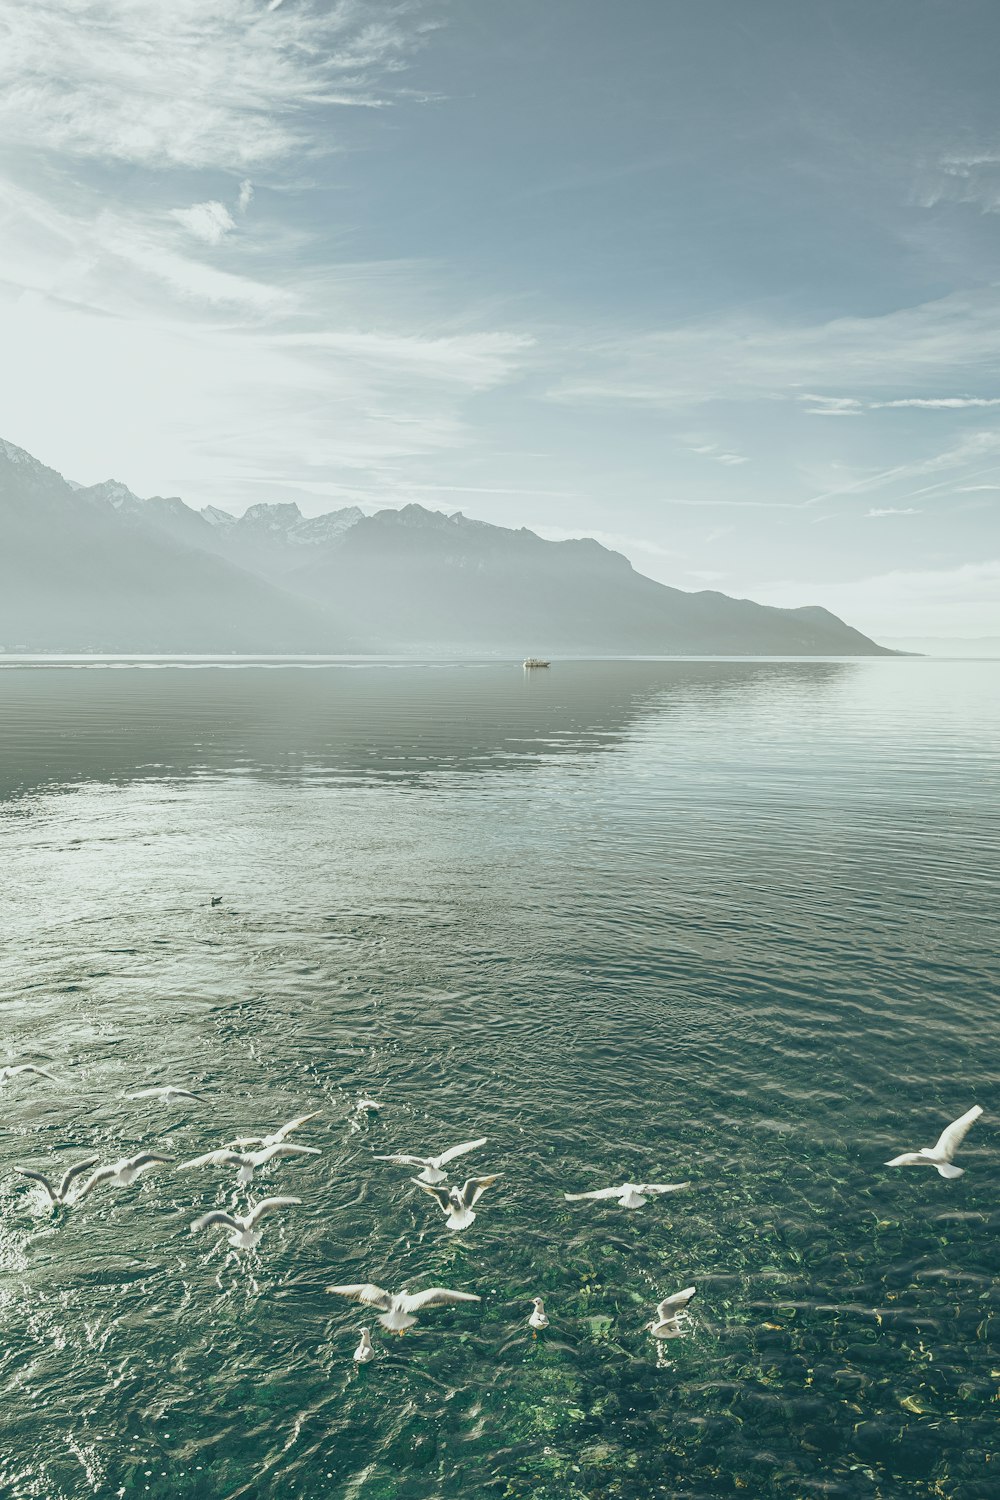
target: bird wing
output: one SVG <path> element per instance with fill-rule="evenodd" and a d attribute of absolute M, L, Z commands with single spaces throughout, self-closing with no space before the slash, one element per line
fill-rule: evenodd
<path fill-rule="evenodd" d="M 395 1154 L 391 1155 L 375 1155 L 372 1159 L 383 1161 L 400 1166 L 412 1166 L 427 1167 L 432 1165 L 431 1159 L 405 1154 Z"/>
<path fill-rule="evenodd" d="M 656 1308 L 657 1316 L 660 1321 L 668 1321 L 686 1306 L 695 1295 L 696 1287 L 689 1287 L 661 1301 Z"/>
<path fill-rule="evenodd" d="M 138 1169 L 148 1165 L 159 1163 L 172 1163 L 175 1159 L 162 1153 L 150 1152 L 141 1152 L 127 1161 L 126 1165 Z"/>
<path fill-rule="evenodd" d="M 242 1154 L 229 1148 L 220 1148 L 178 1165 L 178 1171 L 209 1165 L 241 1165 L 245 1162 Z"/>
<path fill-rule="evenodd" d="M 275 1141 L 281 1141 L 289 1134 L 320 1114 L 320 1111 L 314 1111 L 295 1118 L 284 1125 L 277 1131 L 273 1133 Z"/>
<path fill-rule="evenodd" d="M 85 1197 L 100 1183 L 116 1176 L 118 1169 L 117 1163 L 100 1167 L 86 1180 L 76 1195 L 78 1201 Z"/>
<path fill-rule="evenodd" d="M 10 1067 L 6 1070 L 7 1076 L 11 1077 L 25 1073 L 29 1073 L 50 1079 L 52 1081 L 58 1081 L 58 1079 L 49 1071 L 42 1067 L 31 1064 L 22 1064 Z"/>
<path fill-rule="evenodd" d="M 411 1178 L 410 1181 L 434 1198 L 445 1213 L 451 1213 L 452 1207 L 449 1188 L 438 1184 L 429 1184 L 417 1178 Z"/>
<path fill-rule="evenodd" d="M 299 1154 L 321 1154 L 319 1148 L 315 1148 L 283 1142 L 278 1142 L 256 1154 L 260 1160 L 261 1165 L 277 1156 L 289 1156 Z"/>
<path fill-rule="evenodd" d="M 326 1288 L 327 1292 L 343 1296 L 355 1301 L 372 1306 L 387 1313 L 392 1305 L 392 1299 L 389 1293 L 376 1285 L 369 1283 L 367 1284 L 350 1284 L 338 1286 L 330 1286 Z"/>
<path fill-rule="evenodd" d="M 660 1195 L 677 1191 L 686 1188 L 691 1185 L 688 1181 L 674 1184 L 647 1184 L 637 1185 L 638 1190 L 641 1194 Z"/>
<path fill-rule="evenodd" d="M 977 1104 L 956 1120 L 947 1126 L 940 1136 L 933 1149 L 935 1155 L 943 1156 L 947 1161 L 951 1160 L 970 1128 L 983 1113 L 982 1108 Z"/>
<path fill-rule="evenodd" d="M 403 1300 L 404 1309 L 408 1312 L 427 1307 L 482 1300 L 480 1296 L 441 1288 L 430 1288 L 414 1294 L 407 1294 Z"/>
<path fill-rule="evenodd" d="M 625 1190 L 625 1185 L 583 1193 L 573 1194 L 564 1194 L 566 1201 L 599 1200 L 620 1197 Z"/>
<path fill-rule="evenodd" d="M 486 1177 L 467 1179 L 464 1183 L 460 1194 L 461 1200 L 466 1208 L 470 1208 L 480 1199 L 483 1194 L 498 1178 L 499 1174 L 494 1174 Z"/>
<path fill-rule="evenodd" d="M 58 1192 L 59 1197 L 64 1199 L 71 1185 L 77 1176 L 92 1167 L 99 1160 L 98 1156 L 94 1155 L 81 1161 L 67 1169 L 60 1182 Z"/>
<path fill-rule="evenodd" d="M 908 1152 L 900 1155 L 886 1162 L 885 1165 L 892 1166 L 898 1166 L 914 1164 L 919 1164 L 921 1165 L 930 1164 L 930 1158 L 919 1153 Z"/>
<path fill-rule="evenodd" d="M 39 1183 L 45 1188 L 51 1201 L 55 1204 L 58 1200 L 58 1196 L 49 1179 L 43 1174 L 35 1170 L 16 1166 L 14 1170 L 26 1178 Z"/>
<path fill-rule="evenodd" d="M 201 1216 L 191 1223 L 190 1230 L 192 1234 L 214 1225 L 221 1225 L 236 1231 L 243 1231 L 245 1227 L 242 1222 L 225 1211 L 213 1210 Z"/>
<path fill-rule="evenodd" d="M 298 1197 L 282 1196 L 263 1199 L 257 1203 L 248 1214 L 246 1220 L 248 1227 L 254 1227 L 259 1219 L 280 1207 L 298 1204 L 302 1202 Z"/>
<path fill-rule="evenodd" d="M 439 1168 L 448 1162 L 463 1154 L 487 1144 L 487 1138 L 480 1138 L 475 1140 L 459 1144 L 450 1148 L 433 1159 L 433 1164 Z"/>
<path fill-rule="evenodd" d="M 151 1087 L 136 1091 L 125 1096 L 129 1100 L 137 1100 L 150 1097 L 156 1097 L 164 1095 L 168 1090 L 161 1087 Z"/>

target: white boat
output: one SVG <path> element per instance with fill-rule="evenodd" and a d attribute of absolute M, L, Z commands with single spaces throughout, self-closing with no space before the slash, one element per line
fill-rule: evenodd
<path fill-rule="evenodd" d="M 548 668 L 551 665 L 549 660 L 531 657 L 524 660 L 522 664 L 524 669 Z"/>

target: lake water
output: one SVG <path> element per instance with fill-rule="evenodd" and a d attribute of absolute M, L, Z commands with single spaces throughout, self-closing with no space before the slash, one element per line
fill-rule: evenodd
<path fill-rule="evenodd" d="M 0 672 L 0 1060 L 44 1063 L 60 1081 L 14 1079 L 0 1092 L 0 1495 L 342 1498 L 346 1500 L 650 1500 L 654 1497 L 993 1497 L 1000 1493 L 996 1110 L 1000 1077 L 1000 663 L 875 660 L 562 663 L 533 674 L 504 663 L 103 669 L 7 664 Z M 146 1147 L 185 1159 L 313 1108 L 323 1112 L 296 1137 L 323 1153 L 272 1164 L 253 1186 L 302 1198 L 269 1219 L 259 1249 L 234 1265 L 214 1232 L 191 1236 L 190 1220 L 233 1196 L 227 1172 L 154 1169 L 133 1188 L 103 1187 L 55 1218 L 14 1164 L 57 1170 L 91 1151 L 109 1161 Z M 435 1152 L 481 1133 L 489 1144 L 456 1164 L 456 1175 L 501 1172 L 471 1229 L 452 1236 L 434 1202 L 373 1152 Z M 444 1285 L 481 1294 L 482 1304 L 429 1310 L 403 1339 L 325 1286 L 370 1279 L 390 1288 Z M 976 1101 L 987 1113 L 966 1139 L 961 1180 L 882 1166 L 897 1151 L 923 1145 Z M 692 1183 L 637 1212 L 562 1196 L 626 1180 Z M 686 1335 L 657 1349 L 643 1328 L 657 1300 L 692 1282 L 699 1287 Z M 163 1080 L 203 1089 L 210 1102 L 171 1107 L 122 1095 Z M 372 1327 L 379 1358 L 361 1369 L 351 1360 L 359 1325 Z M 544 1295 L 552 1326 L 535 1340 L 526 1324 L 532 1295 Z M 369 1125 L 350 1115 L 361 1092 L 385 1106 Z"/>

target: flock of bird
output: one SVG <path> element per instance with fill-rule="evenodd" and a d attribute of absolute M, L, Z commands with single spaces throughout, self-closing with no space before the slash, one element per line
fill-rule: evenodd
<path fill-rule="evenodd" d="M 209 1167 L 236 1170 L 236 1189 L 250 1185 L 256 1171 L 276 1160 L 318 1155 L 320 1150 L 287 1139 L 320 1114 L 319 1110 L 298 1116 L 271 1133 L 240 1137 L 181 1164 L 161 1152 L 147 1151 L 100 1166 L 98 1156 L 89 1156 L 69 1167 L 57 1183 L 37 1169 L 17 1165 L 16 1172 L 43 1187 L 54 1210 L 80 1202 L 101 1185 L 127 1188 L 153 1166 L 173 1164 L 179 1172 Z M 433 1157 L 400 1152 L 373 1156 L 373 1160 L 420 1171 L 408 1180 L 436 1201 L 452 1233 L 468 1228 L 476 1218 L 475 1206 L 500 1174 L 467 1178 L 462 1185 L 448 1185 L 446 1165 L 488 1144 L 486 1136 L 453 1146 Z M 402 1334 L 416 1323 L 418 1313 L 434 1307 L 481 1301 L 477 1294 L 436 1286 L 412 1294 L 406 1286 L 394 1293 L 370 1282 L 329 1286 L 326 1291 L 372 1308 L 384 1329 Z M 300 1204 L 300 1198 L 275 1195 L 250 1204 L 244 1215 L 230 1209 L 214 1209 L 194 1219 L 189 1229 L 196 1234 L 213 1227 L 226 1230 L 231 1251 L 252 1251 L 260 1244 L 264 1219 L 276 1210 Z M 890 1167 L 932 1165 L 943 1178 L 954 1179 L 964 1174 L 953 1160 L 969 1129 L 984 1111 L 977 1104 L 945 1128 L 934 1145 L 903 1153 L 885 1163 Z M 564 1193 L 567 1202 L 604 1201 L 632 1211 L 643 1208 L 650 1199 L 690 1187 L 688 1182 L 663 1184 L 627 1182 L 579 1193 Z M 691 1285 L 661 1300 L 645 1328 L 656 1341 L 677 1338 L 685 1332 L 688 1306 L 697 1290 Z M 154 1100 L 169 1105 L 188 1100 L 205 1102 L 205 1096 L 187 1088 L 165 1085 L 140 1089 L 125 1096 L 128 1100 Z M 29 1062 L 0 1067 L 0 1089 L 15 1079 L 35 1076 L 59 1082 L 51 1071 Z M 534 1297 L 527 1322 L 535 1337 L 550 1324 L 543 1298 Z M 360 1341 L 352 1357 L 357 1364 L 367 1364 L 377 1356 L 368 1328 L 359 1328 Z M 354 1115 L 365 1118 L 379 1114 L 382 1104 L 364 1097 L 354 1104 Z"/>

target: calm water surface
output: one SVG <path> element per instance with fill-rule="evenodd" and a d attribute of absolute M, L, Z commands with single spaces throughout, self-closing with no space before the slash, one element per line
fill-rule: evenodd
<path fill-rule="evenodd" d="M 672 1496 L 994 1497 L 1000 1492 L 997 1195 L 1000 664 L 892 661 L 566 663 L 532 675 L 506 664 L 120 670 L 6 665 L 0 672 L 0 1059 L 44 1062 L 61 1081 L 13 1081 L 4 1088 L 0 1159 L 0 1495 L 343 1498 L 347 1500 L 636 1500 Z M 57 1218 L 13 1165 L 57 1169 L 92 1150 L 108 1161 L 147 1146 L 186 1158 L 312 1107 L 323 1111 L 300 1135 L 323 1155 L 274 1165 L 253 1186 L 303 1199 L 271 1220 L 258 1251 L 236 1266 L 190 1220 L 233 1194 L 225 1173 L 155 1171 L 128 1191 L 105 1187 Z M 503 1173 L 469 1231 L 450 1236 L 434 1203 L 373 1152 L 436 1150 L 481 1133 L 490 1144 L 458 1166 Z M 391 1287 L 442 1284 L 481 1293 L 482 1305 L 431 1311 L 402 1339 L 324 1287 L 369 1278 Z M 881 1166 L 891 1153 L 926 1143 L 975 1101 L 987 1112 L 968 1138 L 961 1181 Z M 693 1184 L 637 1213 L 562 1196 L 623 1179 Z M 642 1328 L 659 1297 L 696 1282 L 689 1335 L 657 1350 Z M 122 1095 L 159 1080 L 191 1083 L 211 1102 L 172 1109 Z M 358 1370 L 350 1358 L 362 1322 L 375 1331 L 378 1360 Z M 552 1327 L 536 1340 L 525 1324 L 531 1295 L 545 1295 Z M 362 1090 L 384 1103 L 379 1120 L 360 1127 L 349 1111 Z"/>

